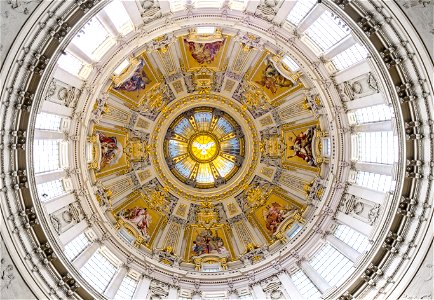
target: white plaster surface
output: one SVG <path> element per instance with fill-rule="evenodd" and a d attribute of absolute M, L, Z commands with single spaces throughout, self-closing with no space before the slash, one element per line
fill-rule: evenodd
<path fill-rule="evenodd" d="M 416 274 L 404 292 L 400 299 L 433 299 L 433 263 L 433 243 L 431 243 L 429 250 L 424 260 Z"/>
<path fill-rule="evenodd" d="M 1 246 L 0 259 L 1 263 L 0 272 L 0 299 L 36 299 L 30 289 L 24 281 L 18 272 L 6 248 L 2 238 L 1 238 L 0 242 Z"/>
<path fill-rule="evenodd" d="M 428 51 L 432 59 L 434 60 L 434 0 L 397 0 L 397 2 L 412 23 L 418 33 L 425 44 Z"/>
<path fill-rule="evenodd" d="M 26 21 L 41 1 L 48 1 L 46 0 L 0 0 L 0 60 L 2 64 L 10 48 L 18 33 Z"/>

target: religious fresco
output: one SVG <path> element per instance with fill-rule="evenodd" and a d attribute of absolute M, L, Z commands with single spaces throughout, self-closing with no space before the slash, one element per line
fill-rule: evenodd
<path fill-rule="evenodd" d="M 147 75 L 144 69 L 145 64 L 144 59 L 139 59 L 140 63 L 139 64 L 130 78 L 118 85 L 115 85 L 113 88 L 118 91 L 124 91 L 131 92 L 135 91 L 144 90 L 146 86 L 146 85 L 150 83 L 150 80 Z"/>
<path fill-rule="evenodd" d="M 269 205 L 268 205 L 262 210 L 263 218 L 265 222 L 265 226 L 270 233 L 274 234 L 277 230 L 277 229 L 282 222 L 288 217 L 292 215 L 297 211 L 296 207 L 283 206 L 277 202 L 273 202 Z"/>
<path fill-rule="evenodd" d="M 294 143 L 288 148 L 293 151 L 293 155 L 287 156 L 287 158 L 298 157 L 302 159 L 312 166 L 315 166 L 316 164 L 313 154 L 312 143 L 314 135 L 315 130 L 316 126 L 312 126 L 297 135 L 294 134 L 294 138 L 288 137 L 288 141 L 292 141 Z"/>
<path fill-rule="evenodd" d="M 291 87 L 294 85 L 293 81 L 287 78 L 280 74 L 274 65 L 270 60 L 267 60 L 267 63 L 261 74 L 260 80 L 254 81 L 261 86 L 269 90 L 272 94 L 276 94 L 279 88 L 286 88 Z"/>
<path fill-rule="evenodd" d="M 303 205 L 291 199 L 282 192 L 274 189 L 264 195 L 266 196 L 262 201 L 261 205 L 256 207 L 252 210 L 249 218 L 256 224 L 257 224 L 261 231 L 270 242 L 278 232 L 284 233 L 291 227 L 295 220 L 301 219 L 301 214 L 304 209 Z"/>
<path fill-rule="evenodd" d="M 192 251 L 195 256 L 199 256 L 203 254 L 218 254 L 226 257 L 231 255 L 225 246 L 222 238 L 218 236 L 218 233 L 213 231 L 209 229 L 202 229 L 197 235 L 193 242 Z"/>
<path fill-rule="evenodd" d="M 119 75 L 112 78 L 113 83 L 109 89 L 109 92 L 126 102 L 127 106 L 132 107 L 140 107 L 146 100 L 147 94 L 156 90 L 161 84 L 161 78 L 150 62 L 146 54 L 142 54 L 130 61 L 130 65 Z"/>
<path fill-rule="evenodd" d="M 148 242 L 150 238 L 149 232 L 149 228 L 152 222 L 152 218 L 146 207 L 142 207 L 136 206 L 136 207 L 125 209 L 118 213 L 118 216 L 124 219 L 128 222 L 134 225 L 139 231 L 146 242 Z"/>
<path fill-rule="evenodd" d="M 129 168 L 130 164 L 129 158 L 125 150 L 126 150 L 128 142 L 128 134 L 125 130 L 103 127 L 99 126 L 95 126 L 93 135 L 89 138 L 93 145 L 93 161 L 89 167 L 94 170 L 97 178 L 106 176 Z"/>
<path fill-rule="evenodd" d="M 222 258 L 231 258 L 233 255 L 231 247 L 228 242 L 227 232 L 222 224 L 217 224 L 209 228 L 203 227 L 204 226 L 192 225 L 187 229 L 188 233 L 188 246 L 184 254 L 186 261 L 196 257 L 210 256 L 214 256 Z"/>
<path fill-rule="evenodd" d="M 189 52 L 196 62 L 200 64 L 211 64 L 214 60 L 221 47 L 224 45 L 225 40 L 218 41 L 207 43 L 202 43 L 184 40 L 184 42 L 188 48 Z"/>
<path fill-rule="evenodd" d="M 123 147 L 122 145 L 115 136 L 107 136 L 102 132 L 97 132 L 97 134 L 99 141 L 101 153 L 100 164 L 100 170 L 107 166 L 111 166 L 115 165 L 119 161 L 123 154 Z"/>
<path fill-rule="evenodd" d="M 303 85 L 299 80 L 300 74 L 286 71 L 282 68 L 278 68 L 282 63 L 266 51 L 255 65 L 250 68 L 246 75 L 246 81 L 244 85 L 247 92 L 244 96 L 248 98 L 255 98 L 255 95 L 249 95 L 249 93 L 260 94 L 261 101 L 255 101 L 258 102 L 264 101 L 270 105 L 275 106 L 281 104 L 285 97 L 303 87 Z M 261 90 L 257 91 L 254 87 Z"/>
<path fill-rule="evenodd" d="M 113 210 L 113 215 L 117 221 L 116 225 L 118 229 L 123 228 L 130 232 L 136 239 L 135 244 L 143 244 L 149 247 L 152 243 L 159 228 L 163 223 L 165 218 L 162 213 L 156 210 L 147 200 L 147 196 L 141 193 L 136 191 L 127 196 L 127 201 L 125 201 L 118 207 Z"/>
<path fill-rule="evenodd" d="M 290 165 L 307 168 L 314 170 L 318 170 L 319 164 L 321 160 L 319 149 L 321 141 L 317 136 L 321 133 L 317 122 L 313 122 L 293 126 L 295 125 L 282 125 L 282 136 L 285 149 L 284 154 L 282 157 L 282 165 Z"/>
<path fill-rule="evenodd" d="M 183 66 L 187 72 L 189 72 L 200 69 L 204 67 L 214 71 L 220 71 L 224 69 L 226 61 L 226 51 L 231 38 L 230 37 L 219 34 L 215 36 L 203 36 L 190 34 L 189 36 L 179 37 L 179 44 L 181 49 Z"/>

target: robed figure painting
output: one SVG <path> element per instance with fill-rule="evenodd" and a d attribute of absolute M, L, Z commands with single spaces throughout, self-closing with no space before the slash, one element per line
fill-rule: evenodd
<path fill-rule="evenodd" d="M 140 207 L 136 206 L 136 207 L 123 210 L 119 212 L 119 216 L 123 217 L 124 219 L 136 227 L 143 237 L 146 242 L 150 239 L 149 228 L 149 227 L 152 222 L 152 218 L 147 209 L 148 208 Z"/>

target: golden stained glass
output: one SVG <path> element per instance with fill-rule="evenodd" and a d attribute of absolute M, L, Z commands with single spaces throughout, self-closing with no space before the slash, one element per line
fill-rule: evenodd
<path fill-rule="evenodd" d="M 207 162 L 211 161 L 218 155 L 219 149 L 219 144 L 216 138 L 211 135 L 207 133 L 201 133 L 191 139 L 191 142 L 189 146 L 193 159 L 199 162 Z"/>
<path fill-rule="evenodd" d="M 167 131 L 164 148 L 167 163 L 169 168 L 176 177 L 184 183 L 197 188 L 210 188 L 219 186 L 229 181 L 232 176 L 237 172 L 241 165 L 244 157 L 244 137 L 240 126 L 231 116 L 220 110 L 207 107 L 198 107 L 189 110 L 183 113 L 174 120 Z"/>

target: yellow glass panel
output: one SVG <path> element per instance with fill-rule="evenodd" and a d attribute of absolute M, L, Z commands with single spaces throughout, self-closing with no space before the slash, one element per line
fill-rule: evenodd
<path fill-rule="evenodd" d="M 198 107 L 185 112 L 170 125 L 170 136 L 165 144 L 165 149 L 166 159 L 174 168 L 173 172 L 177 178 L 184 182 L 194 183 L 195 187 L 202 188 L 210 188 L 214 187 L 215 180 L 223 177 L 227 182 L 235 173 L 239 167 L 234 162 L 237 155 L 243 156 L 244 150 L 240 148 L 244 145 L 240 139 L 244 139 L 234 132 L 238 125 L 234 119 L 227 114 L 209 107 Z"/>
<path fill-rule="evenodd" d="M 218 142 L 215 138 L 208 134 L 200 134 L 191 140 L 190 148 L 193 158 L 200 162 L 206 162 L 211 160 L 215 158 L 219 151 L 218 146 Z"/>

